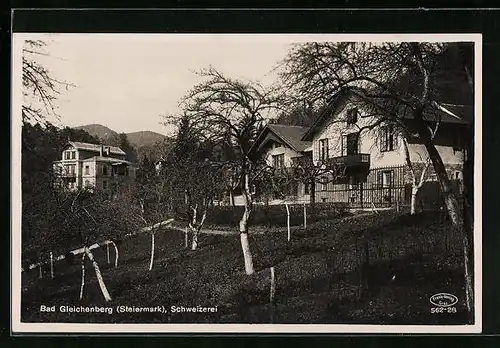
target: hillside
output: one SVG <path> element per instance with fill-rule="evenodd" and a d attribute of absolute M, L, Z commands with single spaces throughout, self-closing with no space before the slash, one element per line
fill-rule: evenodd
<path fill-rule="evenodd" d="M 161 140 L 165 139 L 165 135 L 151 131 L 138 131 L 136 132 L 126 133 L 128 139 L 131 145 L 137 149 L 141 147 L 148 146 L 152 146 Z M 119 133 L 103 125 L 99 124 L 90 124 L 76 127 L 73 129 L 80 129 L 85 131 L 92 135 L 101 138 L 104 142 Z"/>
<path fill-rule="evenodd" d="M 151 131 L 139 131 L 137 132 L 127 133 L 128 140 L 134 147 L 151 146 L 165 139 L 164 135 Z"/>
<path fill-rule="evenodd" d="M 165 307 L 164 312 L 120 313 L 105 315 L 98 313 L 44 313 L 39 310 L 41 304 L 50 304 L 56 307 L 69 304 L 88 306 L 109 306 L 104 300 L 90 264 L 82 301 L 78 300 L 82 273 L 79 260 L 56 263 L 54 267 L 55 278 L 48 277 L 48 264 L 43 270 L 44 277 L 39 279 L 38 269 L 23 273 L 22 314 L 23 322 L 138 323 L 225 323 L 325 324 L 464 325 L 467 319 L 465 303 L 461 299 L 450 314 L 437 315 L 430 310 L 429 296 L 445 290 L 464 300 L 462 256 L 459 237 L 440 213 L 423 213 L 413 216 L 387 211 L 376 214 L 367 213 L 313 223 L 305 230 L 299 225 L 294 228 L 292 240 L 288 243 L 283 230 L 274 228 L 263 233 L 253 233 L 249 236 L 256 273 L 251 276 L 245 275 L 237 228 L 226 234 L 215 234 L 205 230 L 200 234 L 198 250 L 194 251 L 184 247 L 184 233 L 177 230 L 168 230 L 158 235 L 153 271 L 148 271 L 151 238 L 149 234 L 140 234 L 117 242 L 120 257 L 117 267 L 107 261 L 106 249 L 97 248 L 93 252 L 99 265 L 112 299 L 111 306 Z M 192 305 L 218 307 L 215 313 L 187 313 L 171 312 L 171 306 Z M 269 305 L 270 266 L 275 268 L 276 290 L 273 307 Z"/>
<path fill-rule="evenodd" d="M 117 132 L 107 127 L 100 124 L 90 124 L 88 125 L 84 125 L 76 127 L 72 127 L 75 129 L 80 129 L 85 131 L 92 135 L 104 140 L 110 138 L 115 135 L 117 134 Z"/>

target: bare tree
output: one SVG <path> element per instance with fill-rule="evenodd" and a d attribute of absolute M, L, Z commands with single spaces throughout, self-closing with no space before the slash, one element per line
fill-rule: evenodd
<path fill-rule="evenodd" d="M 436 78 L 438 71 L 437 59 L 447 48 L 447 44 L 406 42 L 398 43 L 351 43 L 312 42 L 296 45 L 289 53 L 282 65 L 281 78 L 289 95 L 292 91 L 296 99 L 327 104 L 340 92 L 346 90 L 355 97 L 360 106 L 377 117 L 379 121 L 372 124 L 372 129 L 386 123 L 392 123 L 406 129 L 424 145 L 436 173 L 448 212 L 454 225 L 460 225 L 462 219 L 459 209 L 457 198 L 454 193 L 442 159 L 433 142 L 432 134 L 428 126 L 428 114 L 438 115 L 437 105 L 439 94 Z M 413 127 L 408 127 L 404 120 L 410 118 Z"/>
<path fill-rule="evenodd" d="M 161 230 L 164 221 L 168 212 L 168 208 L 166 192 L 170 178 L 168 168 L 158 163 L 151 162 L 146 156 L 141 164 L 134 189 L 134 196 L 140 208 L 139 216 L 151 236 L 151 253 L 149 267 L 149 271 L 153 270 L 155 251 L 155 241 L 156 233 Z"/>
<path fill-rule="evenodd" d="M 203 226 L 207 217 L 208 208 L 215 198 L 219 197 L 224 190 L 225 184 L 221 179 L 221 175 L 223 167 L 220 163 L 212 162 L 208 160 L 196 163 L 192 161 L 190 171 L 192 176 L 188 177 L 184 177 L 184 187 L 188 197 L 189 213 L 190 211 L 188 226 L 192 233 L 192 240 L 191 249 L 196 250 L 198 246 L 198 239 L 199 233 Z M 201 218 L 199 215 L 201 212 Z"/>
<path fill-rule="evenodd" d="M 22 71 L 23 95 L 22 118 L 23 122 L 46 123 L 46 116 L 51 115 L 58 116 L 54 102 L 57 97 L 60 93 L 61 88 L 67 88 L 75 85 L 59 80 L 53 77 L 50 72 L 39 63 L 40 56 L 50 56 L 45 50 L 46 42 L 39 40 L 26 40 L 22 50 Z"/>
<path fill-rule="evenodd" d="M 217 144 L 224 145 L 234 150 L 234 157 L 226 161 L 225 166 L 237 179 L 233 183 L 241 189 L 244 201 L 245 209 L 240 222 L 240 237 L 245 263 L 245 270 L 247 274 L 253 274 L 254 270 L 248 237 L 248 224 L 253 204 L 253 198 L 251 192 L 252 183 L 262 170 L 249 156 L 249 150 L 265 120 L 271 118 L 270 111 L 278 105 L 278 99 L 275 95 L 273 90 L 266 91 L 259 83 L 245 82 L 227 77 L 212 67 L 200 73 L 204 80 L 195 86 L 185 97 L 182 102 L 182 108 L 192 123 L 197 133 L 205 139 Z M 179 117 L 173 117 L 174 121 L 178 121 Z M 173 118 L 167 116 L 167 122 Z"/>

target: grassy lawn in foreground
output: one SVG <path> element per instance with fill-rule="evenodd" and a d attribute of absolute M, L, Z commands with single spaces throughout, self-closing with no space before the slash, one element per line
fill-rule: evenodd
<path fill-rule="evenodd" d="M 87 264 L 87 280 L 84 299 L 79 301 L 81 272 L 79 262 L 69 266 L 63 261 L 55 264 L 55 279 L 46 276 L 40 280 L 36 269 L 23 275 L 22 322 L 96 322 L 149 323 L 153 322 L 228 323 L 234 322 L 283 323 L 464 324 L 466 320 L 464 286 L 460 236 L 450 225 L 443 213 L 424 213 L 410 217 L 389 210 L 378 214 L 351 216 L 341 219 L 314 223 L 306 229 L 294 229 L 290 243 L 283 229 L 271 229 L 268 233 L 250 235 L 250 242 L 256 273 L 250 277 L 244 274 L 243 259 L 238 235 L 200 235 L 200 250 L 193 251 L 184 249 L 184 235 L 175 229 L 157 233 L 155 266 L 149 273 L 150 238 L 148 234 L 135 236 L 119 243 L 120 257 L 118 268 L 107 264 L 105 248 L 94 250 L 113 301 L 106 304 L 101 294 L 91 265 Z M 218 313 L 132 313 L 118 314 L 115 309 L 118 305 L 137 306 L 218 306 Z M 39 309 L 42 304 L 48 306 L 68 305 L 73 306 L 112 306 L 115 310 L 112 315 L 101 313 L 82 314 L 54 313 L 41 313 Z M 456 314 L 431 314 L 429 297 L 438 292 L 450 292 L 459 298 Z M 276 282 L 276 303 L 272 311 L 269 305 L 269 266 L 275 266 Z"/>

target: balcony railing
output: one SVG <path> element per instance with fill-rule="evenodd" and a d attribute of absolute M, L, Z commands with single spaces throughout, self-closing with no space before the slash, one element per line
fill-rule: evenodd
<path fill-rule="evenodd" d="M 338 166 L 354 167 L 359 166 L 368 166 L 369 168 L 370 162 L 370 154 L 365 154 L 359 153 L 357 154 L 353 154 L 342 156 L 334 157 L 329 159 L 330 163 L 330 164 Z"/>

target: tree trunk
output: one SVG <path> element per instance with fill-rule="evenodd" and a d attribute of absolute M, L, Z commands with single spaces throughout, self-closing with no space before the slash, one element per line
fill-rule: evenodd
<path fill-rule="evenodd" d="M 473 316 L 474 296 L 473 287 L 473 244 L 474 222 L 474 201 L 473 197 L 474 193 L 474 169 L 473 165 L 474 161 L 473 128 L 467 128 L 465 136 L 464 162 L 463 177 L 463 200 L 464 222 L 464 238 L 463 242 L 464 246 L 464 262 L 465 274 L 466 296 L 467 306 L 469 313 L 469 320 L 472 324 L 474 319 Z"/>
<path fill-rule="evenodd" d="M 230 190 L 229 195 L 230 193 L 230 202 L 231 206 L 233 206 L 234 208 L 235 204 L 235 199 L 233 190 Z"/>
<path fill-rule="evenodd" d="M 245 271 L 247 275 L 252 275 L 254 272 L 253 262 L 249 244 L 248 237 L 248 232 L 240 232 L 240 238 L 244 259 L 245 267 Z"/>
<path fill-rule="evenodd" d="M 192 232 L 193 230 L 193 237 L 192 241 L 191 250 L 193 250 L 193 251 L 197 249 L 198 241 L 198 228 L 194 227 L 193 226 Z"/>
<path fill-rule="evenodd" d="M 188 227 L 185 227 L 184 234 L 184 241 L 185 239 L 184 244 L 185 248 L 188 248 L 188 243 L 189 245 L 188 238 Z"/>
<path fill-rule="evenodd" d="M 415 119 L 419 135 L 422 140 L 427 151 L 435 172 L 438 178 L 441 191 L 447 210 L 453 225 L 457 226 L 461 226 L 463 222 L 463 217 L 461 216 L 457 198 L 452 189 L 452 186 L 442 159 L 433 142 L 431 133 L 427 127 L 426 123 L 423 120 L 423 110 L 421 109 L 413 112 L 414 119 Z"/>
<path fill-rule="evenodd" d="M 50 253 L 50 268 L 51 278 L 54 278 L 54 260 L 52 250 Z"/>
<path fill-rule="evenodd" d="M 425 146 L 428 152 L 434 168 L 434 170 L 438 177 L 441 190 L 447 210 L 453 225 L 458 226 L 462 226 L 463 220 L 462 215 L 461 217 L 458 201 L 452 189 L 452 186 L 447 174 L 444 164 L 435 146 L 431 143 L 427 143 Z"/>
<path fill-rule="evenodd" d="M 315 202 L 315 182 L 313 179 L 310 184 L 310 200 L 311 210 L 313 210 L 314 212 Z"/>
<path fill-rule="evenodd" d="M 89 259 L 91 261 L 96 274 L 97 279 L 102 293 L 106 301 L 111 301 L 111 297 L 107 289 L 103 278 L 98 265 L 92 253 L 88 247 L 85 247 L 85 253 Z"/>
<path fill-rule="evenodd" d="M 474 318 L 473 317 L 474 295 L 473 286 L 473 274 L 472 276 L 473 269 L 471 259 L 472 261 L 471 249 L 470 247 L 468 231 L 464 230 L 463 244 L 464 246 L 464 263 L 465 279 L 466 299 L 467 307 L 469 318 L 470 323 L 472 323 Z"/>
<path fill-rule="evenodd" d="M 80 300 L 84 299 L 83 298 L 85 282 L 85 258 L 86 254 L 84 252 L 82 255 L 81 264 L 82 274 L 81 281 L 80 296 Z"/>
<path fill-rule="evenodd" d="M 151 255 L 150 260 L 149 271 L 151 271 L 153 267 L 154 258 L 155 246 L 155 233 L 151 233 Z"/>
<path fill-rule="evenodd" d="M 411 195 L 410 210 L 410 215 L 412 215 L 416 214 L 416 205 L 418 189 L 417 185 L 413 184 L 412 185 Z"/>
<path fill-rule="evenodd" d="M 248 191 L 249 185 L 249 177 L 247 173 L 245 176 L 245 187 L 243 193 L 245 204 L 245 209 L 242 217 L 240 221 L 240 238 L 244 259 L 246 275 L 250 275 L 254 273 L 254 269 L 253 262 L 248 239 L 248 223 L 250 216 L 252 208 L 252 201 Z"/>

